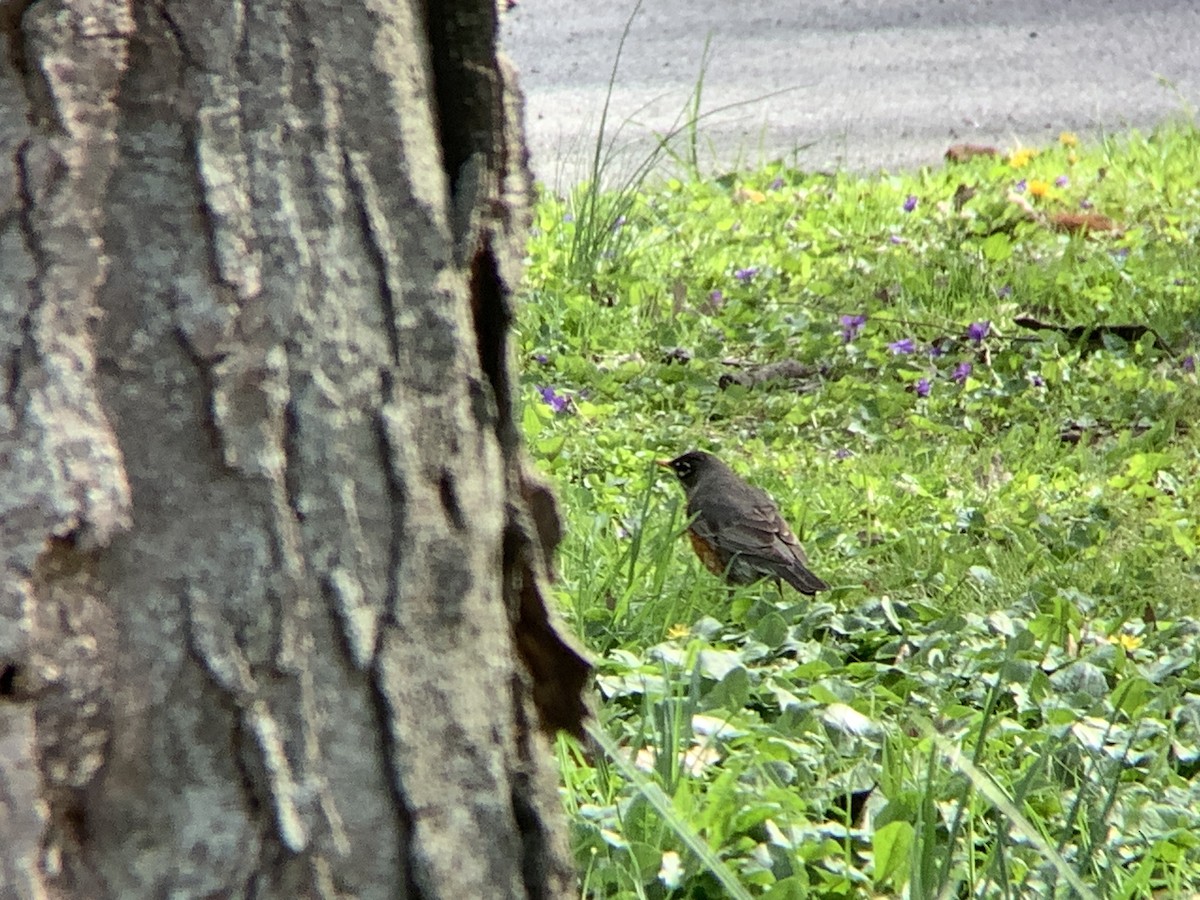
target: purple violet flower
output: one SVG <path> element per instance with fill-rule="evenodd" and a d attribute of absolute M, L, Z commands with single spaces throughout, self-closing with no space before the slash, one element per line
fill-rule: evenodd
<path fill-rule="evenodd" d="M 966 336 L 977 345 L 981 343 L 986 337 L 990 330 L 990 321 L 972 322 L 967 329 Z"/>
<path fill-rule="evenodd" d="M 1056 186 L 1060 188 L 1064 188 L 1068 186 L 1070 182 L 1070 180 L 1068 176 L 1064 174 L 1057 177 L 1054 182 Z"/>
<path fill-rule="evenodd" d="M 569 212 L 563 214 L 562 221 L 565 223 L 569 223 L 574 222 L 575 218 L 573 214 Z"/>
<path fill-rule="evenodd" d="M 546 365 L 549 361 L 549 357 L 545 354 L 539 353 L 534 356 L 534 360 L 541 365 Z"/>
<path fill-rule="evenodd" d="M 914 211 L 918 204 L 918 199 L 916 195 L 909 194 L 906 198 L 902 206 L 905 213 L 910 213 Z"/>
<path fill-rule="evenodd" d="M 717 310 L 723 305 L 724 299 L 723 292 L 719 289 L 713 289 L 709 295 L 709 303 L 712 309 Z"/>
<path fill-rule="evenodd" d="M 1014 184 L 1013 190 L 1018 193 L 1022 193 L 1026 191 L 1027 183 L 1025 179 L 1022 179 Z"/>
<path fill-rule="evenodd" d="M 844 343 L 850 343 L 855 339 L 865 324 L 866 320 L 866 315 L 841 315 L 840 322 L 842 326 L 842 336 Z"/>
<path fill-rule="evenodd" d="M 849 458 L 853 455 L 852 451 L 847 448 L 841 448 L 833 453 L 835 459 L 842 460 Z"/>
<path fill-rule="evenodd" d="M 963 384 L 970 375 L 972 371 L 972 365 L 968 362 L 963 362 L 956 367 L 951 377 L 953 381 L 959 384 Z"/>
<path fill-rule="evenodd" d="M 739 269 L 734 272 L 734 277 L 742 283 L 748 283 L 756 276 L 759 271 L 759 267 L 749 267 Z"/>
<path fill-rule="evenodd" d="M 771 183 L 769 186 L 769 190 L 776 190 L 780 189 L 784 187 L 786 183 L 784 179 L 780 176 L 777 176 Z"/>
<path fill-rule="evenodd" d="M 1196 358 L 1194 354 L 1190 354 L 1181 361 L 1181 367 L 1183 371 L 1190 374 L 1196 372 Z"/>
<path fill-rule="evenodd" d="M 913 353 L 915 349 L 915 341 L 911 338 L 905 338 L 888 344 L 888 348 L 894 355 L 905 355 Z"/>
<path fill-rule="evenodd" d="M 931 389 L 931 384 L 928 378 L 923 377 L 916 382 L 913 388 L 914 391 L 918 397 L 923 398 L 928 397 Z"/>
<path fill-rule="evenodd" d="M 1045 386 L 1044 378 L 1039 373 L 1033 372 L 1035 373 L 1029 373 L 1027 376 L 1031 386 L 1038 388 Z"/>
<path fill-rule="evenodd" d="M 563 395 L 557 394 L 551 386 L 537 388 L 544 402 L 551 408 L 554 413 L 560 413 L 566 410 L 569 404 L 569 398 Z"/>

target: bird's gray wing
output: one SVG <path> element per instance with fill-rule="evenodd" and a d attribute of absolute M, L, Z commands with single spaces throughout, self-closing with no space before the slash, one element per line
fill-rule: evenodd
<path fill-rule="evenodd" d="M 807 569 L 807 556 L 791 529 L 770 500 L 765 498 L 739 516 L 717 524 L 716 535 L 722 549 L 769 573 L 790 583 L 799 591 L 806 594 L 828 589 L 828 584 Z"/>

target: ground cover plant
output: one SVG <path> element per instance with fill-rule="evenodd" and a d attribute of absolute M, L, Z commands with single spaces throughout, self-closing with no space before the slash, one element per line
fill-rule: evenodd
<path fill-rule="evenodd" d="M 1040 150 L 959 148 L 945 166 L 908 175 L 861 177 L 767 166 L 753 173 L 646 181 L 616 206 L 545 194 L 539 202 L 518 328 L 525 434 L 539 466 L 556 483 L 567 528 L 556 591 L 563 613 L 595 659 L 598 747 L 559 742 L 564 792 L 584 897 L 1190 897 L 1200 892 L 1200 436 L 1196 356 L 1200 349 L 1200 133 L 1189 124 L 1082 145 L 1071 134 Z M 681 491 L 653 461 L 696 447 L 712 451 L 774 496 L 808 548 L 813 570 L 834 587 L 811 601 L 769 583 L 728 590 L 688 553 Z"/>

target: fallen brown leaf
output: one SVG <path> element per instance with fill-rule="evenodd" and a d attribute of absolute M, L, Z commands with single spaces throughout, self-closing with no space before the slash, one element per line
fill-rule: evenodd
<path fill-rule="evenodd" d="M 947 149 L 944 155 L 945 161 L 958 163 L 965 162 L 980 156 L 995 157 L 1001 155 L 996 148 L 990 146 L 966 143 L 953 145 Z"/>
<path fill-rule="evenodd" d="M 1110 232 L 1120 230 L 1115 222 L 1103 214 L 1086 212 L 1082 213 L 1060 212 L 1049 215 L 1049 223 L 1057 230 L 1073 234 L 1081 232 Z"/>

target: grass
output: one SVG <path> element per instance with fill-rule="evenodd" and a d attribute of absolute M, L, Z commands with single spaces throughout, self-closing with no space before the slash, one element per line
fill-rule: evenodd
<path fill-rule="evenodd" d="M 1068 135 L 1058 145 L 907 174 L 867 178 L 793 171 L 778 165 L 708 180 L 692 177 L 623 187 L 620 214 L 588 266 L 567 265 L 582 229 L 580 196 L 543 196 L 537 210 L 518 336 L 524 368 L 524 431 L 539 465 L 556 481 L 568 522 L 558 587 L 561 608 L 597 661 L 597 749 L 559 743 L 564 792 L 584 897 L 1188 897 L 1200 892 L 1200 438 L 1200 393 L 1194 368 L 1200 335 L 1200 131 L 1180 125 L 1079 147 Z M 811 601 L 768 584 L 728 591 L 689 555 L 681 493 L 652 461 L 694 447 L 711 450 L 776 497 L 832 591 Z M 1071 234 L 1053 224 L 1055 213 L 1104 214 L 1118 227 Z M 793 377 L 743 385 L 761 366 L 788 361 Z"/>

